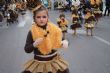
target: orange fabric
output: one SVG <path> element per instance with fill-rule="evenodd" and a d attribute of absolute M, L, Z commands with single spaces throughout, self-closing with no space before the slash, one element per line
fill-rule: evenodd
<path fill-rule="evenodd" d="M 88 13 L 85 15 L 85 19 L 87 19 L 92 16 L 94 16 L 94 14 L 89 13 L 91 12 L 86 12 Z"/>
<path fill-rule="evenodd" d="M 72 14 L 72 18 L 75 17 L 79 18 L 79 16 L 75 14 Z"/>
<path fill-rule="evenodd" d="M 45 55 L 51 52 L 52 48 L 53 49 L 61 48 L 62 34 L 61 29 L 57 27 L 57 26 L 52 23 L 48 22 L 50 23 L 47 23 L 47 29 L 45 30 L 37 26 L 35 23 L 33 24 L 31 29 L 32 35 L 34 41 L 38 38 L 43 38 L 43 42 L 37 46 L 35 47 L 38 47 L 39 51 L 43 54 Z M 48 33 L 47 37 L 44 37 L 45 33 L 46 35 L 48 30 L 49 31 L 49 35 Z"/>
<path fill-rule="evenodd" d="M 16 3 L 16 8 L 22 9 L 21 8 L 21 4 L 20 3 Z"/>
<path fill-rule="evenodd" d="M 94 0 L 90 0 L 91 5 L 97 4 L 98 6 L 101 2 L 101 0 L 96 0 L 96 3 Z"/>
<path fill-rule="evenodd" d="M 60 25 L 61 26 L 63 26 L 68 25 L 68 21 L 65 19 L 64 23 L 59 17 L 57 20 L 57 22 L 61 22 Z"/>

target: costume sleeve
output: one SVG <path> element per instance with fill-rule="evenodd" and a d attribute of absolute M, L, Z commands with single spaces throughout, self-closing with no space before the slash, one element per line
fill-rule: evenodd
<path fill-rule="evenodd" d="M 57 18 L 57 23 L 60 28 L 61 26 L 60 27 L 61 22 L 59 18 Z"/>
<path fill-rule="evenodd" d="M 87 23 L 88 20 L 85 16 L 85 22 L 83 23 Z"/>
<path fill-rule="evenodd" d="M 33 41 L 31 31 L 29 31 L 27 36 L 26 43 L 24 49 L 26 53 L 30 53 L 34 51 L 35 47 L 33 45 Z"/>
<path fill-rule="evenodd" d="M 67 19 L 66 20 L 66 25 L 70 24 L 69 23 Z"/>

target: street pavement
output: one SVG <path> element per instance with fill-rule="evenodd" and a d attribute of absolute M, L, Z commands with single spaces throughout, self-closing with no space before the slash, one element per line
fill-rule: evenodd
<path fill-rule="evenodd" d="M 67 35 L 66 33 L 66 38 L 69 42 L 69 48 L 67 49 L 59 49 L 59 51 L 64 58 L 69 62 L 69 65 L 70 73 L 110 73 L 110 15 L 109 17 L 105 16 L 100 19 L 97 26 L 94 29 L 94 36 L 86 36 L 85 30 L 84 27 L 80 29 L 77 30 L 77 36 L 73 36 L 72 33 L 74 32 L 69 29 Z M 19 18 L 19 22 L 14 24 L 9 25 L 11 26 L 6 26 L 6 21 L 5 21 L 1 23 L 0 21 L 0 73 L 21 73 L 21 72 L 23 69 L 23 64 L 28 60 L 32 58 L 33 58 L 33 53 L 29 54 L 25 53 L 24 48 L 25 43 L 27 34 L 30 28 L 32 21 L 33 21 L 32 18 L 33 17 L 31 12 L 29 11 L 28 10 L 24 16 L 20 15 Z M 51 10 L 53 11 L 49 11 L 49 15 L 50 21 L 51 21 L 56 24 L 56 20 L 59 16 L 59 11 L 55 11 Z M 68 21 L 69 21 L 69 27 L 71 24 L 71 14 L 68 10 L 68 12 L 64 12 Z M 82 26 L 84 25 L 83 23 Z"/>

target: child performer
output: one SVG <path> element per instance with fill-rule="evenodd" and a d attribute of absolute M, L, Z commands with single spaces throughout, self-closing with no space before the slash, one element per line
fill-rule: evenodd
<path fill-rule="evenodd" d="M 95 4 L 99 6 L 102 1 L 103 0 L 90 0 L 90 3 L 93 8 Z"/>
<path fill-rule="evenodd" d="M 70 27 L 73 31 L 74 29 L 74 35 L 76 35 L 76 30 L 77 28 L 81 28 L 81 26 L 79 22 L 79 16 L 76 10 L 75 9 L 72 13 L 72 23 L 73 23 Z"/>
<path fill-rule="evenodd" d="M 96 25 L 99 19 L 102 15 L 102 10 L 101 12 L 100 6 L 102 2 L 102 0 L 90 0 L 91 6 L 92 6 L 93 12 L 97 21 L 96 23 Z"/>
<path fill-rule="evenodd" d="M 95 3 L 93 10 L 93 12 L 98 23 L 99 18 L 102 16 L 102 11 L 100 10 L 98 5 L 96 4 Z M 97 24 L 97 23 L 96 22 L 96 24 Z"/>
<path fill-rule="evenodd" d="M 62 47 L 64 48 L 68 48 L 68 42 L 67 40 L 63 40 L 62 42 L 62 34 L 61 29 L 54 24 L 48 21 L 48 12 L 46 8 L 42 5 L 40 5 L 36 7 L 33 11 L 33 16 L 34 22 L 31 27 L 30 31 L 28 33 L 26 42 L 25 47 L 25 52 L 30 53 L 34 52 L 34 58 L 30 60 L 26 63 L 24 67 L 24 71 L 21 73 L 69 73 L 68 67 L 68 63 L 59 55 L 57 51 L 59 50 L 57 49 Z"/>
<path fill-rule="evenodd" d="M 85 26 L 87 35 L 89 35 L 88 31 L 90 30 L 91 36 L 93 36 L 93 31 L 94 25 L 95 17 L 90 10 L 87 10 L 87 14 L 85 16 Z"/>
<path fill-rule="evenodd" d="M 66 19 L 64 14 L 60 14 L 59 18 L 57 19 L 57 23 L 61 29 L 63 34 L 63 39 L 65 39 L 65 34 L 67 31 L 68 25 L 67 27 L 68 23 L 67 19 Z"/>

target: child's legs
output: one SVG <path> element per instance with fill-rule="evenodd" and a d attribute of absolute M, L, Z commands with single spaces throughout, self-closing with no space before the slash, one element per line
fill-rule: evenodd
<path fill-rule="evenodd" d="M 32 73 L 29 71 L 24 71 L 21 73 Z"/>
<path fill-rule="evenodd" d="M 86 28 L 86 33 L 88 36 L 88 30 L 90 29 Z"/>
<path fill-rule="evenodd" d="M 69 69 L 65 69 L 67 70 L 61 71 L 57 70 L 59 71 L 56 73 L 69 73 Z"/>
<path fill-rule="evenodd" d="M 65 38 L 65 32 L 63 32 L 63 41 Z"/>
<path fill-rule="evenodd" d="M 91 36 L 93 36 L 93 28 L 90 29 L 91 33 Z"/>
<path fill-rule="evenodd" d="M 74 30 L 74 35 L 76 35 L 76 27 Z"/>
<path fill-rule="evenodd" d="M 61 71 L 58 70 L 57 73 L 69 73 L 69 69 L 65 69 L 67 70 Z M 29 71 L 24 71 L 21 73 L 32 73 Z M 37 73 L 41 73 L 43 72 L 39 72 Z M 47 73 L 51 73 L 53 72 L 49 72 Z"/>

